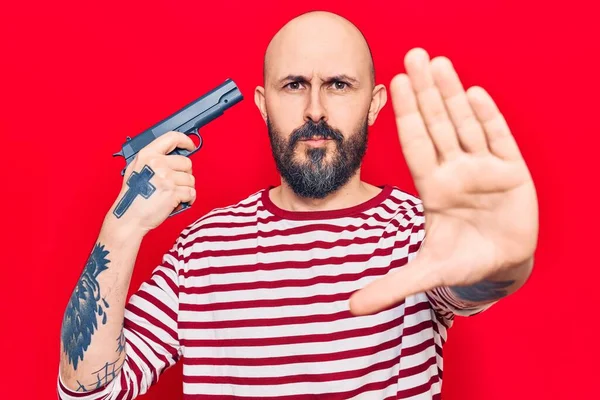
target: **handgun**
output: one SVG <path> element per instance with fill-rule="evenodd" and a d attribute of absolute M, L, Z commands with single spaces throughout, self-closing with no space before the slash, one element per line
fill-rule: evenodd
<path fill-rule="evenodd" d="M 189 136 L 193 135 L 198 138 L 199 144 L 193 151 L 177 148 L 168 154 L 182 155 L 189 157 L 200 149 L 204 142 L 198 130 L 220 116 L 228 109 L 242 100 L 243 96 L 235 82 L 228 78 L 225 82 L 161 121 L 133 137 L 127 136 L 120 151 L 113 154 L 113 157 L 120 156 L 125 158 L 126 165 L 121 172 L 122 177 L 124 175 L 127 167 L 135 158 L 138 152 L 158 137 L 170 131 L 179 131 Z M 189 208 L 189 203 L 181 203 L 181 209 L 172 212 L 169 217 L 177 214 Z"/>

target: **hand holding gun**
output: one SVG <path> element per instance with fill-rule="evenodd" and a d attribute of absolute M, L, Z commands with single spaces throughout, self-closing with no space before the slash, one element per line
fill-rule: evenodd
<path fill-rule="evenodd" d="M 225 82 L 180 110 L 134 137 L 127 137 L 120 151 L 112 155 L 124 157 L 126 161 L 126 165 L 121 174 L 127 181 L 123 188 L 125 192 L 113 209 L 113 214 L 120 219 L 138 195 L 148 199 L 158 188 L 149 181 L 158 173 L 152 167 L 152 156 L 156 157 L 162 154 L 189 157 L 200 149 L 204 142 L 198 130 L 224 113 L 224 111 L 241 101 L 243 97 L 236 84 L 228 78 Z M 174 181 L 178 175 L 181 182 L 189 183 L 189 178 L 184 179 L 180 173 L 186 172 L 188 164 L 179 159 L 171 157 L 170 161 L 163 163 L 163 173 L 160 177 L 163 181 L 169 174 L 173 183 L 178 184 Z M 139 158 L 145 158 L 143 167 L 138 171 L 127 171 L 133 161 Z M 172 211 L 167 217 L 175 215 L 185 210 L 191 206 L 189 201 L 180 201 L 181 209 Z M 189 136 L 195 135 L 199 141 L 197 148 Z M 171 173 L 166 174 L 164 170 L 170 165 Z M 186 138 L 171 132 L 178 132 L 188 136 Z M 142 150 L 146 153 L 144 157 L 140 157 Z M 179 170 L 174 166 L 178 162 Z M 188 170 L 191 174 L 191 164 Z M 172 187 L 171 192 L 177 192 Z M 154 160 L 155 165 L 160 164 Z"/>

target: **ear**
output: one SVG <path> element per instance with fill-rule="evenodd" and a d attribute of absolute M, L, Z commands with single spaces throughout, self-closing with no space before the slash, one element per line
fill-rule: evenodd
<path fill-rule="evenodd" d="M 265 91 L 263 87 L 259 86 L 257 86 L 255 90 L 254 96 L 254 100 L 257 107 L 264 121 L 267 122 L 267 111 L 266 106 Z"/>
<path fill-rule="evenodd" d="M 372 98 L 369 110 L 368 117 L 368 122 L 369 126 L 373 125 L 378 115 L 381 110 L 385 105 L 387 101 L 387 91 L 384 85 L 380 84 L 375 86 L 372 92 Z"/>

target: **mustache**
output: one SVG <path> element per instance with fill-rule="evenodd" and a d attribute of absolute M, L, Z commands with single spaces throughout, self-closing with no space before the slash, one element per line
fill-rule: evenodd
<path fill-rule="evenodd" d="M 323 120 L 319 121 L 319 123 L 315 123 L 311 120 L 308 120 L 305 124 L 293 131 L 289 140 L 289 145 L 293 147 L 300 140 L 309 139 L 315 136 L 321 137 L 324 139 L 332 139 L 339 143 L 343 142 L 344 136 L 340 131 L 333 128 Z"/>

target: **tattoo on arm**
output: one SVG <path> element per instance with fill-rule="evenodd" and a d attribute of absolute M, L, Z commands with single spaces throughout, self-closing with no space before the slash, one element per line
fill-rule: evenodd
<path fill-rule="evenodd" d="M 118 219 L 126 212 L 138 195 L 140 195 L 147 200 L 155 191 L 156 189 L 149 181 L 155 173 L 149 166 L 145 165 L 139 173 L 134 171 L 130 176 L 127 182 L 129 188 L 112 212 Z"/>
<path fill-rule="evenodd" d="M 474 302 L 484 302 L 496 300 L 506 296 L 508 292 L 507 292 L 506 288 L 510 286 L 515 282 L 514 280 L 502 281 L 494 281 L 484 280 L 480 282 L 469 286 L 462 287 L 456 286 L 451 287 L 452 292 L 456 294 L 462 300 Z"/>
<path fill-rule="evenodd" d="M 116 350 L 119 355 L 121 355 L 124 350 L 125 350 L 126 340 L 124 333 L 124 328 L 122 328 L 121 332 L 118 338 L 117 339 L 117 348 Z"/>
<path fill-rule="evenodd" d="M 98 370 L 93 372 L 92 374 L 97 381 L 89 385 L 85 385 L 78 381 L 77 380 L 78 387 L 75 391 L 82 392 L 87 392 L 105 386 L 110 382 L 114 380 L 124 363 L 123 361 L 117 368 L 117 360 L 109 364 L 108 361 L 103 367 Z"/>
<path fill-rule="evenodd" d="M 75 391 L 82 392 L 87 392 L 105 386 L 113 380 L 114 380 L 126 361 L 124 360 L 117 368 L 118 359 L 111 363 L 106 363 L 103 367 L 98 370 L 93 372 L 92 375 L 96 381 L 94 383 L 87 385 L 82 384 L 80 381 L 77 381 L 78 387 Z M 119 356 L 125 351 L 126 340 L 123 327 L 117 341 L 117 346 L 116 351 Z"/>
<path fill-rule="evenodd" d="M 69 363 L 73 365 L 73 370 L 77 369 L 79 361 L 83 360 L 84 353 L 90 345 L 92 336 L 98 328 L 98 317 L 103 325 L 107 323 L 107 315 L 105 309 L 109 308 L 107 301 L 101 297 L 99 284 L 97 278 L 100 273 L 107 269 L 109 251 L 104 249 L 104 245 L 97 243 L 94 248 L 87 262 L 83 272 L 72 294 L 64 314 L 61 336 L 63 348 L 68 357 Z"/>

